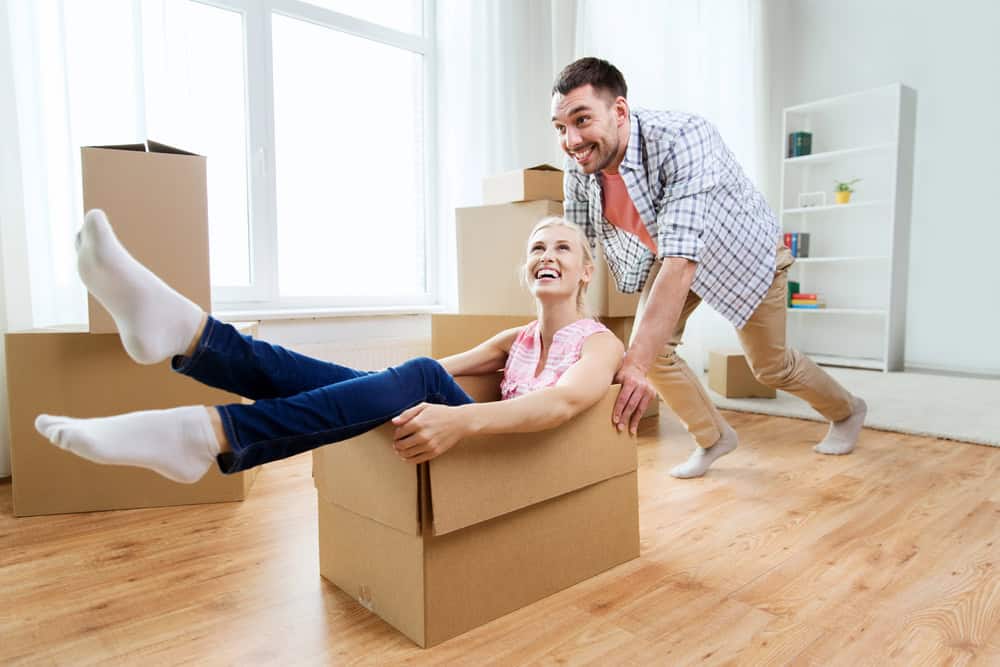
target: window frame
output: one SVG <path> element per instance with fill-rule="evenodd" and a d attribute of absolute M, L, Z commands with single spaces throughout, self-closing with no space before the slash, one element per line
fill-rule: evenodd
<path fill-rule="evenodd" d="M 212 286 L 213 313 L 221 316 L 276 317 L 304 314 L 375 312 L 416 312 L 432 310 L 439 304 L 439 291 L 436 156 L 436 56 L 434 46 L 435 0 L 423 0 L 423 35 L 405 33 L 299 0 L 192 0 L 199 3 L 242 14 L 244 27 L 245 104 L 247 112 L 248 213 L 251 284 L 247 286 Z M 424 264 L 425 290 L 415 295 L 338 297 L 281 297 L 279 293 L 277 245 L 278 231 L 275 171 L 275 131 L 272 32 L 272 14 L 278 14 L 417 53 L 423 57 L 423 102 Z"/>

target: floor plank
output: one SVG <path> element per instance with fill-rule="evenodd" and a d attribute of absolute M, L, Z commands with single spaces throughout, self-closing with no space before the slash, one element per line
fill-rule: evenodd
<path fill-rule="evenodd" d="M 278 463 L 262 471 L 247 502 L 238 503 L 14 519 L 9 481 L 0 483 L 0 664 L 170 663 L 321 664 L 792 664 L 998 664 L 1000 651 L 1000 449 L 866 430 L 854 455 L 822 457 L 809 448 L 825 434 L 824 424 L 743 413 L 725 414 L 740 434 L 741 446 L 702 479 L 678 481 L 667 470 L 688 455 L 693 443 L 668 411 L 642 424 L 639 447 L 641 557 L 429 650 L 421 649 L 318 576 L 315 498 L 308 455 Z"/>

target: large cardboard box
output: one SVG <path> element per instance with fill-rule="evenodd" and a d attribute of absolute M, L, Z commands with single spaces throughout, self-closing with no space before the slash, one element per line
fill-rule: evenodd
<path fill-rule="evenodd" d="M 25 516 L 243 500 L 248 495 L 256 470 L 223 476 L 214 465 L 202 480 L 191 485 L 172 482 L 151 471 L 136 467 L 96 464 L 54 446 L 35 431 L 34 420 L 41 413 L 79 417 L 98 417 L 133 411 L 202 404 L 211 405 L 241 402 L 241 397 L 206 386 L 172 371 L 168 362 L 150 366 L 136 364 L 124 352 L 118 335 L 52 330 L 6 333 L 6 349 L 14 515 Z M 241 332 L 253 335 L 255 325 L 240 325 Z"/>
<path fill-rule="evenodd" d="M 431 462 L 417 466 L 400 461 L 392 447 L 392 427 L 388 424 L 352 440 L 313 450 L 314 476 L 319 498 L 319 541 L 321 574 L 421 646 L 431 646 L 639 556 L 635 441 L 611 428 L 610 413 L 619 388 L 613 387 L 601 402 L 561 427 L 538 433 L 470 438 Z M 460 383 L 478 401 L 498 398 L 499 377 L 460 378 Z"/>
<path fill-rule="evenodd" d="M 710 350 L 709 355 L 709 367 L 708 384 L 710 389 L 728 398 L 776 398 L 776 390 L 761 383 L 755 378 L 742 352 L 736 351 Z"/>
<path fill-rule="evenodd" d="M 534 299 L 521 281 L 521 269 L 525 260 L 528 235 L 535 224 L 545 217 L 563 215 L 562 203 L 557 201 L 533 201 L 521 203 L 461 208 L 456 210 L 458 265 L 459 309 L 462 314 L 535 316 L 536 310 Z M 596 267 L 587 295 L 587 302 L 594 314 L 603 317 L 634 317 L 640 295 L 627 295 L 619 292 L 598 246 L 596 259 Z"/>
<path fill-rule="evenodd" d="M 473 348 L 501 331 L 526 324 L 536 318 L 524 316 L 437 314 L 432 316 L 432 343 L 431 356 L 436 359 L 460 353 Z M 627 347 L 634 323 L 634 317 L 605 318 L 599 318 Z M 652 401 L 643 414 L 643 418 L 659 415 L 659 397 Z"/>
<path fill-rule="evenodd" d="M 546 163 L 487 177 L 483 182 L 483 203 L 487 205 L 540 200 L 562 201 L 564 196 L 563 191 L 563 171 Z"/>
<path fill-rule="evenodd" d="M 211 313 L 206 168 L 206 158 L 151 141 L 144 144 L 98 147 L 85 147 L 81 149 L 84 210 L 99 208 L 105 211 L 119 239 L 135 258 L 171 286 L 207 311 Z M 113 333 L 117 331 L 111 316 L 93 297 L 88 295 L 89 331 L 93 333 Z"/>

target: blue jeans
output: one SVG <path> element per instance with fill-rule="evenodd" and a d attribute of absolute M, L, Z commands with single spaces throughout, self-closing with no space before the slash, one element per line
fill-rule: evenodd
<path fill-rule="evenodd" d="M 218 464 L 223 473 L 233 473 L 356 436 L 383 424 L 403 411 L 422 402 L 450 405 L 460 405 L 474 402 L 437 361 L 429 358 L 416 358 L 398 366 L 375 372 L 357 370 L 311 358 L 241 334 L 232 326 L 210 317 L 191 357 L 177 356 L 172 359 L 172 369 L 202 383 L 255 400 L 253 404 L 236 404 L 216 406 L 232 451 L 218 455 Z"/>

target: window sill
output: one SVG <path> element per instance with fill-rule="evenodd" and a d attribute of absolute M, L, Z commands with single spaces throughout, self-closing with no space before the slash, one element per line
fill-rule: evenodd
<path fill-rule="evenodd" d="M 310 319 L 322 319 L 348 317 L 371 317 L 434 314 L 445 312 L 445 307 L 438 305 L 412 305 L 414 306 L 356 307 L 322 308 L 255 309 L 251 308 L 243 309 L 230 308 L 222 309 L 212 313 L 213 317 L 229 322 Z"/>

